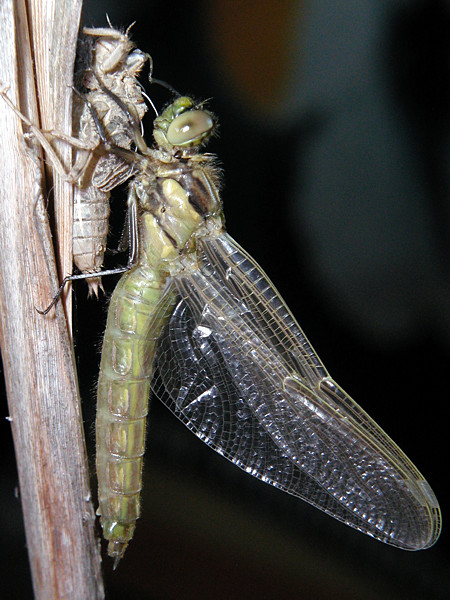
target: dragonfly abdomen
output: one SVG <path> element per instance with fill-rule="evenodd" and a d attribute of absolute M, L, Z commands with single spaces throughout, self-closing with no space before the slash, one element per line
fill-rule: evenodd
<path fill-rule="evenodd" d="M 109 227 L 109 218 L 110 210 L 108 194 L 90 185 L 87 189 L 76 189 L 74 196 L 73 235 L 73 246 L 74 262 L 82 273 L 90 273 L 100 271 L 102 267 L 106 246 Z M 88 280 L 90 293 L 98 294 L 98 287 L 102 285 L 99 277 Z"/>
<path fill-rule="evenodd" d="M 97 438 L 97 469 L 99 482 L 99 511 L 105 538 L 109 540 L 108 553 L 119 560 L 132 536 L 140 510 L 139 495 L 142 485 L 142 459 L 144 452 L 146 419 L 157 339 L 172 309 L 172 296 L 165 294 L 163 307 L 160 302 L 165 288 L 165 274 L 147 267 L 138 267 L 124 275 L 117 286 L 111 300 L 104 340 L 98 387 L 98 399 L 96 432 Z"/>

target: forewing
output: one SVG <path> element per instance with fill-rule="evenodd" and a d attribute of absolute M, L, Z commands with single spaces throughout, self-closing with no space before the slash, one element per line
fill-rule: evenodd
<path fill-rule="evenodd" d="M 155 392 L 180 419 L 203 441 L 250 474 L 305 500 L 351 526 L 385 542 L 408 549 L 418 549 L 430 546 L 436 541 L 440 530 L 439 506 L 431 489 L 414 465 L 376 424 L 331 378 L 271 282 L 249 255 L 227 235 L 198 242 L 199 267 L 174 278 L 180 299 L 161 338 L 157 360 L 161 383 L 156 385 Z"/>

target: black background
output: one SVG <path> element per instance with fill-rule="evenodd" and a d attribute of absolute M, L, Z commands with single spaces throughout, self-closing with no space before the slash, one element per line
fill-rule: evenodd
<path fill-rule="evenodd" d="M 224 202 L 229 232 L 258 260 L 277 286 L 334 378 L 374 417 L 424 473 L 440 501 L 444 516 L 444 532 L 435 547 L 424 552 L 405 552 L 382 545 L 338 523 L 308 505 L 253 480 L 204 446 L 155 401 L 152 405 L 148 440 L 143 511 L 135 536 L 117 572 L 112 572 L 109 558 L 103 559 L 108 599 L 219 598 L 386 599 L 401 600 L 450 598 L 449 546 L 445 523 L 448 500 L 448 427 L 447 420 L 449 353 L 448 339 L 429 316 L 426 305 L 417 317 L 427 325 L 378 344 L 339 312 L 308 269 L 308 247 L 300 232 L 296 238 L 289 222 L 289 207 L 294 179 L 292 154 L 305 137 L 314 135 L 314 121 L 298 123 L 298 127 L 265 126 L 264 117 L 252 115 L 252 107 L 224 83 L 223 67 L 214 51 L 213 36 L 203 2 L 129 1 L 119 8 L 115 2 L 85 2 L 83 25 L 104 27 L 106 11 L 114 26 L 126 26 L 136 20 L 132 36 L 138 47 L 153 55 L 155 76 L 166 80 L 183 93 L 212 98 L 210 106 L 220 119 L 220 135 L 207 149 L 218 154 L 224 173 Z M 393 93 L 398 99 L 397 109 L 417 133 L 424 161 L 433 161 L 433 144 L 422 135 L 429 125 L 429 106 L 434 107 L 448 136 L 448 47 L 438 41 L 448 39 L 449 16 L 440 2 L 411 2 L 409 10 L 399 11 L 396 21 L 386 23 Z M 32 596 L 20 504 L 15 494 L 18 484 L 9 424 L 2 423 L 2 470 L 0 498 L 2 597 L 28 598 Z M 85 285 L 81 281 L 75 289 L 76 350 L 91 469 L 93 473 L 93 422 L 95 418 L 95 383 L 107 304 L 85 300 Z M 449 200 L 443 172 L 443 184 L 436 190 L 429 180 L 429 217 L 439 222 L 439 207 Z M 124 196 L 113 199 L 114 235 L 119 236 Z M 403 62 L 415 39 L 420 39 L 413 77 Z M 151 96 L 158 107 L 168 100 L 166 91 L 151 87 Z M 448 261 L 444 244 L 437 243 L 436 260 Z M 423 35 L 424 22 L 430 23 L 431 35 Z M 113 288 L 114 280 L 104 282 L 108 294 Z M 421 77 L 424 85 L 410 84 Z M 228 4 L 239 11 L 240 2 Z M 151 119 L 145 129 L 151 131 Z"/>

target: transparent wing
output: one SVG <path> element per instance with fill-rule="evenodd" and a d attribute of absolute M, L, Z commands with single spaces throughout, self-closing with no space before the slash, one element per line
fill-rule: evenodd
<path fill-rule="evenodd" d="M 331 378 L 271 282 L 249 255 L 225 233 L 222 237 L 200 241 L 198 254 L 200 268 L 195 272 L 179 276 L 174 280 L 180 299 L 160 340 L 157 358 L 159 375 L 153 390 L 177 417 L 203 441 L 251 475 L 305 500 L 345 523 L 382 541 L 410 550 L 425 548 L 435 543 L 440 531 L 440 512 L 436 498 L 424 478 L 404 454 L 376 424 Z"/>

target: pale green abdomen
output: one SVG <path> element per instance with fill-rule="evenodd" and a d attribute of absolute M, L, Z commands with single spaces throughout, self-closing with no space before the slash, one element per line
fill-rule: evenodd
<path fill-rule="evenodd" d="M 97 444 L 97 467 L 99 490 L 99 511 L 105 538 L 109 540 L 109 554 L 120 558 L 133 534 L 136 520 L 139 516 L 139 496 L 142 485 L 142 465 L 145 442 L 145 427 L 157 340 L 166 321 L 171 314 L 174 297 L 163 293 L 165 287 L 164 274 L 148 267 L 138 267 L 123 275 L 112 296 L 103 345 L 98 388 L 96 432 Z"/>

